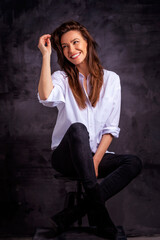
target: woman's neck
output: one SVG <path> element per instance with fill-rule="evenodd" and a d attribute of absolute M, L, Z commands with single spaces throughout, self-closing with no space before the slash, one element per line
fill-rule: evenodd
<path fill-rule="evenodd" d="M 77 68 L 80 73 L 83 74 L 86 79 L 87 79 L 87 77 L 89 74 L 89 72 L 87 64 L 83 62 L 84 63 L 82 63 L 78 65 L 76 65 Z"/>

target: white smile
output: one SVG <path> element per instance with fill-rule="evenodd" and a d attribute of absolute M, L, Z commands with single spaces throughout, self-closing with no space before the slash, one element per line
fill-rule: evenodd
<path fill-rule="evenodd" d="M 74 59 L 78 57 L 81 53 L 77 53 L 77 54 L 71 56 L 72 59 Z"/>

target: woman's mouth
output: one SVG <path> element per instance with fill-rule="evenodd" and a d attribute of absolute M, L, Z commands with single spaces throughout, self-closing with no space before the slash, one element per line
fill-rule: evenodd
<path fill-rule="evenodd" d="M 78 58 L 81 53 L 80 51 L 79 53 L 73 55 L 69 58 L 75 59 Z"/>

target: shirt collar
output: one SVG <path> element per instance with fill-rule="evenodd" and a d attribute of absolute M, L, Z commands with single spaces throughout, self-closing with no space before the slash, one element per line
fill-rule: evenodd
<path fill-rule="evenodd" d="M 80 72 L 79 73 L 79 78 L 83 83 L 84 78 L 85 78 L 83 74 Z M 87 77 L 87 80 L 91 79 L 90 78 L 90 73 Z"/>

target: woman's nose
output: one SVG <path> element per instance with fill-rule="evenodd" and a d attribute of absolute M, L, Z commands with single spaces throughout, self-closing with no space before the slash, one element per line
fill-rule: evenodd
<path fill-rule="evenodd" d="M 74 46 L 70 45 L 68 49 L 70 54 L 72 54 L 74 51 Z"/>

